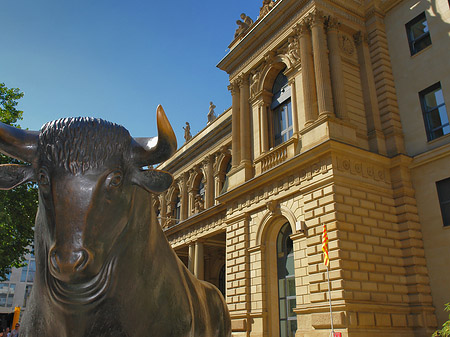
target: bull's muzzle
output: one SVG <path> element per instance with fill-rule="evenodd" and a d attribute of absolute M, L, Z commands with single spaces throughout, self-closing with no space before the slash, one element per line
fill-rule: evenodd
<path fill-rule="evenodd" d="M 63 250 L 56 247 L 52 247 L 49 252 L 49 268 L 52 275 L 56 278 L 62 281 L 67 282 L 73 281 L 82 278 L 83 271 L 85 271 L 89 264 L 91 260 L 91 255 L 87 250 L 83 248 L 76 250 L 72 250 L 67 252 Z"/>

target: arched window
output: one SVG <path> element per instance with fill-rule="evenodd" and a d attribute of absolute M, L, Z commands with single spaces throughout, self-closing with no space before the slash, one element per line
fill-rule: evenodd
<path fill-rule="evenodd" d="M 221 194 L 227 191 L 229 182 L 228 174 L 231 169 L 232 165 L 231 162 L 231 158 L 230 158 L 225 169 L 225 175 L 224 180 L 222 183 L 221 190 L 220 194 Z"/>
<path fill-rule="evenodd" d="M 199 173 L 199 175 L 196 179 L 197 185 L 196 189 L 194 189 L 194 208 L 195 212 L 200 212 L 204 210 L 205 208 L 205 179 L 203 175 L 204 174 Z"/>
<path fill-rule="evenodd" d="M 179 223 L 181 214 L 181 200 L 179 195 L 177 195 L 174 200 L 173 203 L 171 216 L 173 220 L 173 222 L 171 223 L 177 224 Z"/>
<path fill-rule="evenodd" d="M 295 277 L 294 256 L 293 243 L 289 236 L 293 233 L 289 223 L 285 223 L 278 234 L 276 243 L 277 251 L 277 266 L 279 309 L 279 315 L 280 337 L 294 337 L 297 329 L 297 317 L 293 310 L 296 306 Z"/>
<path fill-rule="evenodd" d="M 275 79 L 272 89 L 272 100 L 271 104 L 272 118 L 273 142 L 274 147 L 283 143 L 290 139 L 293 134 L 293 130 L 291 104 L 291 89 L 288 83 L 287 77 L 281 71 Z"/>
<path fill-rule="evenodd" d="M 226 281 L 225 276 L 225 268 L 226 270 L 225 263 L 221 268 L 219 272 L 219 287 L 218 287 L 224 297 L 225 295 L 225 289 L 226 289 L 225 285 Z"/>

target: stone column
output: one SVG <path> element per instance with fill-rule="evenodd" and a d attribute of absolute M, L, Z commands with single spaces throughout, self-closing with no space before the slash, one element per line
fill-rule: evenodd
<path fill-rule="evenodd" d="M 259 107 L 261 126 L 260 124 L 261 145 L 261 153 L 265 153 L 270 150 L 269 149 L 269 139 L 268 118 L 268 107 L 267 103 L 263 102 L 262 102 Z"/>
<path fill-rule="evenodd" d="M 194 274 L 198 279 L 203 280 L 204 278 L 204 246 L 202 242 L 198 241 L 196 241 L 195 246 L 195 251 Z"/>
<path fill-rule="evenodd" d="M 297 105 L 296 88 L 295 81 L 295 77 L 289 80 L 289 84 L 291 87 L 291 105 L 292 109 L 291 114 L 292 112 L 293 130 L 293 135 L 297 135 L 299 131 L 298 112 Z"/>
<path fill-rule="evenodd" d="M 367 128 L 369 143 L 369 147 L 371 151 L 386 155 L 386 146 L 384 141 L 384 137 L 381 124 L 379 108 L 378 109 L 376 89 L 373 72 L 371 64 L 370 55 L 367 39 L 360 31 L 354 35 L 354 39 L 356 47 L 360 69 L 360 73 L 363 96 L 365 112 L 366 112 Z"/>
<path fill-rule="evenodd" d="M 192 242 L 189 246 L 188 257 L 188 268 L 191 273 L 194 273 L 194 267 L 195 251 L 195 247 L 193 243 Z"/>
<path fill-rule="evenodd" d="M 316 88 L 318 104 L 318 109 L 319 115 L 329 115 L 333 114 L 332 92 L 328 58 L 328 53 L 324 29 L 324 16 L 322 12 L 316 9 L 310 15 L 311 22 L 312 42 L 314 58 L 314 64 L 316 83 Z"/>
<path fill-rule="evenodd" d="M 240 85 L 240 130 L 241 152 L 240 164 L 251 163 L 250 150 L 251 139 L 250 120 L 250 114 L 249 95 L 250 93 L 248 76 L 244 74 L 241 78 Z"/>
<path fill-rule="evenodd" d="M 205 165 L 206 179 L 205 204 L 205 209 L 212 207 L 214 204 L 214 186 L 213 165 L 214 157 L 212 154 L 211 156 L 207 156 L 207 157 L 204 164 Z"/>
<path fill-rule="evenodd" d="M 240 93 L 238 83 L 239 82 L 235 81 L 229 85 L 228 88 L 231 92 L 232 96 L 232 167 L 235 168 L 239 166 L 241 158 L 240 127 Z"/>
<path fill-rule="evenodd" d="M 312 51 L 311 34 L 309 28 L 308 20 L 303 20 L 297 28 L 300 35 L 300 50 L 301 56 L 302 78 L 304 100 L 305 118 L 305 126 L 307 126 L 317 119 L 318 114 L 317 109 L 317 103 L 316 87 L 314 73 L 314 64 Z"/>
<path fill-rule="evenodd" d="M 345 100 L 345 94 L 343 77 L 342 62 L 340 54 L 339 42 L 338 37 L 338 31 L 340 24 L 336 18 L 330 17 L 327 24 L 327 32 L 329 51 L 330 70 L 334 103 L 335 112 L 337 116 L 342 119 L 348 119 L 347 107 Z"/>
<path fill-rule="evenodd" d="M 194 211 L 195 199 L 194 190 L 192 186 L 193 177 L 195 174 L 196 173 L 192 170 L 190 170 L 189 173 L 189 177 L 187 181 L 188 201 L 188 216 L 192 216 L 194 213 L 193 209 Z"/>
<path fill-rule="evenodd" d="M 189 205 L 188 194 L 187 185 L 188 173 L 186 172 L 182 174 L 180 180 L 180 193 L 181 203 L 180 216 L 180 220 L 184 220 L 188 218 L 188 203 Z"/>

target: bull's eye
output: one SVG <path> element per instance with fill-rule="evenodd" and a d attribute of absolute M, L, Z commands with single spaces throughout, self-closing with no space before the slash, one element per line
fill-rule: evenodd
<path fill-rule="evenodd" d="M 41 169 L 39 172 L 38 177 L 38 184 L 42 187 L 46 187 L 50 185 L 50 182 L 49 177 L 46 171 Z"/>
<path fill-rule="evenodd" d="M 113 171 L 115 172 L 111 172 L 106 179 L 107 186 L 110 187 L 118 187 L 122 184 L 123 176 L 121 171 Z"/>

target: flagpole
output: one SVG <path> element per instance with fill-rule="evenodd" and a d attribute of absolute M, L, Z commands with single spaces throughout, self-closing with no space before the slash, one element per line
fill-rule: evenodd
<path fill-rule="evenodd" d="M 331 331 L 330 336 L 333 337 L 334 337 L 334 330 L 333 321 L 332 310 L 331 293 L 331 286 L 329 274 L 329 269 L 327 265 L 327 269 L 328 285 L 328 291 L 329 299 L 330 313 L 331 327 Z"/>
<path fill-rule="evenodd" d="M 332 313 L 331 292 L 331 286 L 329 274 L 329 264 L 330 266 L 328 247 L 328 237 L 325 223 L 323 226 L 322 245 L 322 249 L 324 257 L 324 265 L 325 263 L 327 269 L 328 287 L 328 292 L 330 311 L 330 316 L 331 328 L 330 337 L 334 337 L 334 333 L 333 318 Z"/>

